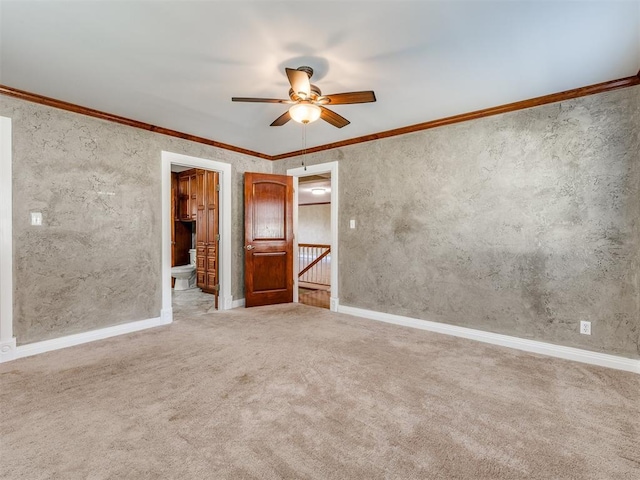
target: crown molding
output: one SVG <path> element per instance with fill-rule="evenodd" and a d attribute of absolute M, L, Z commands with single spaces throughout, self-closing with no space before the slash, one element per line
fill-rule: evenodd
<path fill-rule="evenodd" d="M 28 92 L 4 85 L 0 85 L 0 94 L 76 113 L 125 125 L 149 131 L 183 139 L 235 152 L 265 159 L 272 160 L 271 156 L 266 154 L 219 142 L 205 138 L 150 124 L 93 109 L 33 93 Z"/>
<path fill-rule="evenodd" d="M 293 151 L 275 155 L 270 155 L 223 143 L 213 140 L 146 123 L 36 94 L 0 84 L 0 94 L 113 122 L 149 131 L 179 138 L 231 151 L 268 160 L 273 161 L 309 154 L 406 134 L 481 118 L 525 109 L 575 98 L 597 94 L 619 89 L 640 85 L 640 70 L 636 75 L 529 99 L 412 125 L 313 147 L 303 150 Z"/>
<path fill-rule="evenodd" d="M 617 89 L 640 85 L 640 70 L 637 75 L 587 86 L 516 102 L 448 117 L 372 134 L 300 150 L 272 156 L 271 160 L 278 160 L 328 150 L 391 137 L 425 130 L 495 115 L 517 111 L 543 105 L 580 97 L 602 93 Z"/>

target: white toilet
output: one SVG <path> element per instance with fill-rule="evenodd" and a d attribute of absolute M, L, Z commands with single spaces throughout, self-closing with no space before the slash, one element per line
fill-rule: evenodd
<path fill-rule="evenodd" d="M 175 280 L 174 290 L 186 290 L 195 286 L 196 282 L 196 249 L 190 249 L 189 252 L 190 260 L 190 264 L 186 265 L 171 267 L 171 275 Z"/>

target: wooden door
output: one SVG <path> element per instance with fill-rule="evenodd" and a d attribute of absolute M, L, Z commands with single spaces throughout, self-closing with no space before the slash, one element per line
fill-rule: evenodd
<path fill-rule="evenodd" d="M 205 292 L 214 294 L 216 309 L 218 305 L 219 282 L 218 277 L 219 211 L 219 172 L 196 169 L 196 188 L 197 192 L 196 199 L 197 210 L 196 231 L 196 266 L 197 286 Z"/>
<path fill-rule="evenodd" d="M 247 172 L 245 176 L 245 198 L 244 202 L 245 220 L 245 302 L 246 307 L 293 302 L 293 177 Z"/>
<path fill-rule="evenodd" d="M 219 289 L 218 270 L 218 257 L 219 233 L 219 204 L 218 200 L 219 194 L 219 173 L 212 171 L 206 171 L 205 175 L 206 197 L 205 195 L 204 215 L 206 219 L 206 230 L 207 244 L 205 250 L 205 260 L 206 274 L 205 283 L 208 290 L 214 292 L 216 297 L 216 309 Z"/>

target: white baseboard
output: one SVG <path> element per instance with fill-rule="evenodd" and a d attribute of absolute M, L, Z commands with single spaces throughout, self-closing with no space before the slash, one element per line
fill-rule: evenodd
<path fill-rule="evenodd" d="M 21 358 L 64 348 L 121 335 L 130 333 L 171 323 L 171 317 L 167 322 L 164 310 L 160 317 L 127 323 L 81 333 L 33 343 L 19 346 L 16 349 L 16 353 L 13 359 Z"/>
<path fill-rule="evenodd" d="M 233 301 L 231 305 L 231 308 L 240 308 L 245 306 L 245 300 L 243 297 L 242 299 L 238 299 Z"/>
<path fill-rule="evenodd" d="M 543 342 L 477 330 L 469 328 L 429 321 L 380 312 L 340 305 L 337 312 L 374 320 L 450 335 L 521 350 L 579 362 L 632 372 L 640 374 L 640 360 L 633 359 L 575 348 L 551 344 Z"/>
<path fill-rule="evenodd" d="M 10 339 L 0 342 L 0 363 L 6 362 L 12 360 L 16 358 L 16 338 L 14 337 Z"/>

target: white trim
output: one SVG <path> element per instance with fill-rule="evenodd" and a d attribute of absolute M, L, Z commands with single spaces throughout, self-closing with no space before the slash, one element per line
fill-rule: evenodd
<path fill-rule="evenodd" d="M 12 209 L 12 128 L 11 119 L 7 117 L 0 117 L 0 362 L 12 360 L 16 353 L 16 340 L 13 336 L 13 266 Z"/>
<path fill-rule="evenodd" d="M 325 163 L 290 169 L 287 170 L 287 175 L 294 176 L 294 187 L 295 191 L 294 208 L 294 231 L 297 235 L 294 239 L 294 271 L 298 272 L 298 245 L 297 232 L 298 210 L 298 178 L 301 177 L 325 173 L 331 173 L 331 287 L 330 311 L 338 311 L 339 301 L 338 266 L 339 268 L 338 253 L 338 224 L 339 203 L 338 186 L 338 162 L 334 161 Z M 294 273 L 294 302 L 298 301 L 297 295 L 298 289 L 298 278 Z"/>
<path fill-rule="evenodd" d="M 161 317 L 127 323 L 90 331 L 19 346 L 18 345 L 15 358 L 21 358 L 39 354 L 60 349 L 78 345 L 138 331 L 171 323 L 171 321 L 167 321 Z"/>
<path fill-rule="evenodd" d="M 478 330 L 391 314 L 346 306 L 339 306 L 338 311 L 342 313 L 378 321 L 470 339 L 482 342 L 550 356 L 590 364 L 632 372 L 640 374 L 640 360 L 638 360 L 569 347 Z"/>
<path fill-rule="evenodd" d="M 12 337 L 11 339 L 4 341 L 0 341 L 0 363 L 1 363 L 13 360 L 16 358 L 16 338 Z"/>
<path fill-rule="evenodd" d="M 339 299 L 340 298 L 332 296 L 331 298 L 330 296 L 330 310 L 336 312 L 338 312 L 340 308 Z"/>
<path fill-rule="evenodd" d="M 299 255 L 298 234 L 299 212 L 298 204 L 299 200 L 299 180 L 297 176 L 293 176 L 294 199 L 293 204 L 293 230 L 294 234 L 293 247 L 293 303 L 299 303 L 299 279 L 297 274 L 300 270 Z"/>
<path fill-rule="evenodd" d="M 173 313 L 172 308 L 168 309 L 163 308 L 161 311 L 160 317 L 165 325 L 166 324 L 172 323 L 173 319 Z"/>
<path fill-rule="evenodd" d="M 229 295 L 229 296 L 222 297 L 224 296 L 219 296 L 219 309 L 222 310 L 228 310 L 234 308 L 234 303 L 233 296 Z M 240 299 L 243 301 L 244 303 L 244 299 Z"/>
<path fill-rule="evenodd" d="M 245 300 L 244 298 L 240 298 L 242 299 L 234 300 L 232 303 L 231 308 L 241 308 L 245 306 Z"/>
<path fill-rule="evenodd" d="M 213 160 L 189 156 L 170 152 L 162 151 L 162 299 L 163 311 L 171 312 L 172 305 L 171 292 L 171 238 L 170 221 L 171 169 L 172 164 L 195 168 L 201 168 L 220 172 L 220 260 L 220 276 L 219 309 L 224 310 L 232 308 L 233 300 L 231 289 L 232 272 L 231 267 L 231 218 L 232 180 L 231 165 Z"/>

